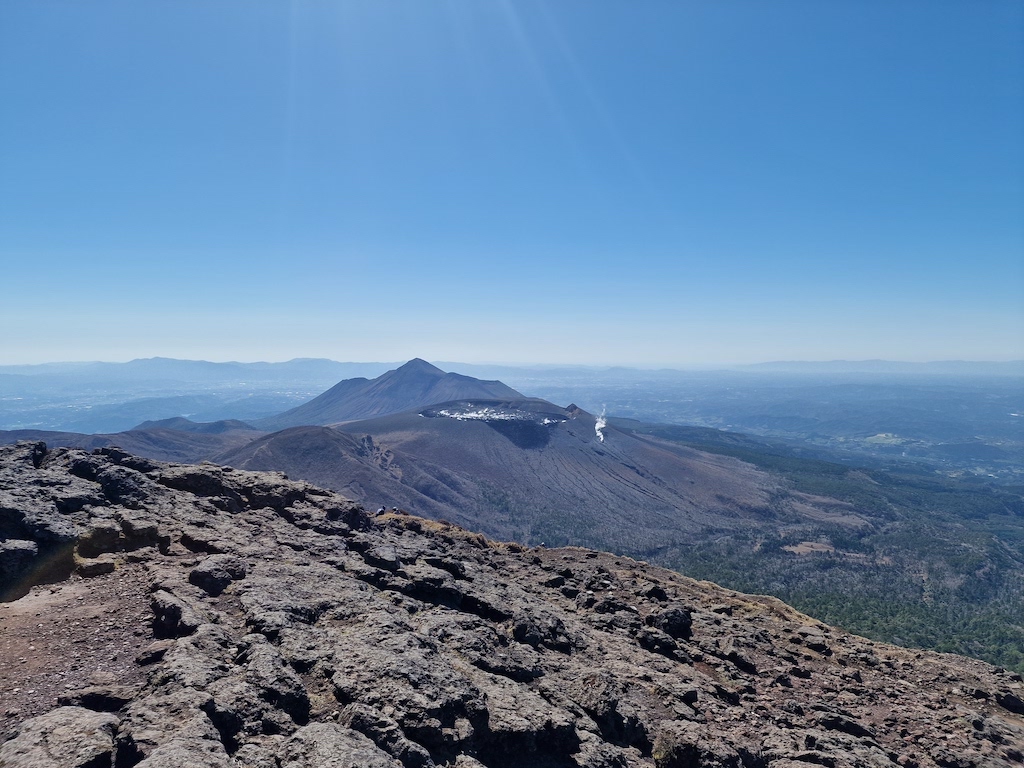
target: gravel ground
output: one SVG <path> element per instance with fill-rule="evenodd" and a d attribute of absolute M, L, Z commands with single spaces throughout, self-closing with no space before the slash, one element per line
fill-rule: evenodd
<path fill-rule="evenodd" d="M 12 602 L 0 604 L 0 740 L 6 739 L 20 722 L 55 708 L 60 694 L 90 685 L 111 684 L 129 684 L 143 681 L 143 672 L 134 662 L 135 655 L 151 641 L 148 579 L 144 566 L 126 563 L 112 573 L 87 579 L 76 577 L 63 583 L 35 586 L 28 595 Z"/>

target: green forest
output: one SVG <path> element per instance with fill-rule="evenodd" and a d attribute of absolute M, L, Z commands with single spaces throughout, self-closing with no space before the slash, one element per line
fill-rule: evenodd
<path fill-rule="evenodd" d="M 872 523 L 860 530 L 823 525 L 809 538 L 826 543 L 835 550 L 798 555 L 784 548 L 797 543 L 783 535 L 770 540 L 734 536 L 671 551 L 668 564 L 688 575 L 742 591 L 775 595 L 809 615 L 866 637 L 906 646 L 972 656 L 1024 673 L 1024 497 L 1015 489 L 969 485 L 915 471 L 852 467 L 797 455 L 800 449 L 709 429 L 635 424 L 628 425 L 635 432 L 743 460 L 773 473 L 786 489 L 833 498 L 850 503 Z M 805 528 L 798 538 L 809 539 Z M 665 563 L 664 551 L 656 559 Z"/>

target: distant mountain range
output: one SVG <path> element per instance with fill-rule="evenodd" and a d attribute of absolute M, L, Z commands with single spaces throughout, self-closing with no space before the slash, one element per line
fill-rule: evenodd
<path fill-rule="evenodd" d="M 833 361 L 784 361 L 768 362 L 737 367 L 744 370 L 767 372 L 819 374 L 836 373 L 893 374 L 1019 376 L 1024 375 L 1024 361 L 947 361 L 911 362 L 880 360 L 863 360 L 859 361 L 835 360 Z"/>
<path fill-rule="evenodd" d="M 358 376 L 376 376 L 395 366 L 382 363 L 339 363 L 327 360 L 295 360 L 284 363 L 221 363 L 153 358 L 121 363 L 61 363 L 41 365 L 0 367 L 0 429 L 37 429 L 85 433 L 113 433 L 128 430 L 142 422 L 183 416 L 197 423 L 234 419 L 246 421 L 271 416 L 297 406 L 341 380 Z"/>
<path fill-rule="evenodd" d="M 265 362 L 215 362 L 156 357 L 133 360 L 122 363 L 96 362 L 74 362 L 0 366 L 0 374 L 31 376 L 73 376 L 78 383 L 109 380 L 135 381 L 171 380 L 196 382 L 203 381 L 275 380 L 284 377 L 292 379 L 298 377 L 334 380 L 344 377 L 376 375 L 392 367 L 393 363 L 372 362 L 368 363 L 344 362 L 315 358 L 299 358 L 284 362 L 269 363 Z"/>

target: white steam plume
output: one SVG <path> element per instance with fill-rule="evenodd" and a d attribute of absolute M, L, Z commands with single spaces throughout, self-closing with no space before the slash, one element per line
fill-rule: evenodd
<path fill-rule="evenodd" d="M 601 414 L 597 417 L 595 427 L 596 434 L 600 442 L 604 442 L 605 437 L 603 431 L 607 427 L 606 416 L 606 406 L 603 406 Z"/>

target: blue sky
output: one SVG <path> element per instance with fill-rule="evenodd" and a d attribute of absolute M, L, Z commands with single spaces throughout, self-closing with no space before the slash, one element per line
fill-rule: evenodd
<path fill-rule="evenodd" d="M 249 361 L 314 356 L 346 360 L 445 359 L 472 362 L 564 362 L 678 366 L 788 359 L 1024 359 L 1024 6 L 1016 0 L 655 2 L 466 0 L 65 2 L 0 3 L 0 349 L 0 363 L 163 356 Z"/>

